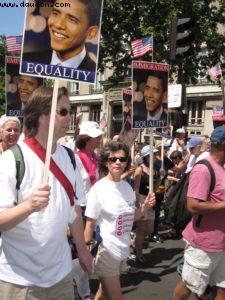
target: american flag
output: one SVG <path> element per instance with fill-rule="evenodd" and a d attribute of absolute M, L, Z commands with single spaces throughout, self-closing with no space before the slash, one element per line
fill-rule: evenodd
<path fill-rule="evenodd" d="M 219 63 L 217 63 L 217 64 L 208 70 L 208 74 L 213 78 L 217 78 L 218 76 L 222 76 L 222 72 L 221 67 Z"/>
<path fill-rule="evenodd" d="M 105 115 L 105 113 L 101 112 L 100 119 L 100 129 L 104 130 L 107 126 L 107 121 Z"/>
<path fill-rule="evenodd" d="M 6 43 L 8 51 L 11 52 L 21 51 L 22 41 L 22 37 L 21 35 L 19 36 L 10 36 L 6 37 Z"/>
<path fill-rule="evenodd" d="M 145 53 L 149 52 L 153 52 L 153 37 L 144 37 L 144 38 L 133 40 L 131 43 L 132 50 L 133 52 L 133 56 L 134 58 L 143 56 Z"/>

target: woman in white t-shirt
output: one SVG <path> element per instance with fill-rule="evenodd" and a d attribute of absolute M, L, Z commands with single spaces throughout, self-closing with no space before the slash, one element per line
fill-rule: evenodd
<path fill-rule="evenodd" d="M 121 175 L 130 167 L 130 159 L 128 147 L 121 143 L 111 142 L 100 152 L 99 163 L 99 169 L 107 175 L 97 182 L 91 189 L 88 195 L 87 207 L 85 213 L 87 220 L 85 230 L 85 239 L 88 245 L 91 243 L 94 229 L 97 223 L 100 228 L 100 232 L 102 239 L 102 243 L 100 244 L 94 265 L 94 272 L 99 278 L 101 283 L 95 299 L 99 299 L 121 300 L 122 296 L 120 281 L 120 271 L 129 253 L 130 241 L 130 234 L 134 221 L 142 217 L 147 210 L 155 204 L 155 198 L 154 194 L 147 196 L 144 202 L 139 208 L 135 208 L 135 194 L 130 185 L 125 181 L 121 180 Z"/>

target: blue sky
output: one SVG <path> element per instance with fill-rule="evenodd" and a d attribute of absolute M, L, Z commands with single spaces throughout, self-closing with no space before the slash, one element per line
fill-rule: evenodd
<path fill-rule="evenodd" d="M 18 5 L 18 7 L 12 7 L 8 8 L 0 6 L 0 34 L 3 34 L 7 36 L 12 35 L 21 35 L 23 32 L 24 16 L 25 12 L 25 8 L 21 7 L 20 6 L 21 3 L 25 2 L 25 0 L 14 0 L 8 1 L 10 0 L 0 0 L 0 4 L 3 5 L 3 3 L 14 3 Z"/>

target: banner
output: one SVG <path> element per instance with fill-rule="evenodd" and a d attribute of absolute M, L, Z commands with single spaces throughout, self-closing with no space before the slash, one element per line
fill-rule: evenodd
<path fill-rule="evenodd" d="M 32 94 L 34 90 L 38 88 L 41 85 L 43 85 L 43 79 L 35 77 L 23 75 L 20 75 L 19 72 L 20 58 L 10 56 L 6 56 L 5 65 L 6 65 L 5 72 L 6 72 L 5 77 L 6 81 L 5 83 L 6 89 L 5 87 L 6 93 L 6 116 L 12 116 L 23 117 L 23 112 L 24 106 Z"/>
<path fill-rule="evenodd" d="M 225 122 L 225 117 L 223 109 L 223 106 L 217 105 L 213 105 L 212 108 L 212 117 L 213 121 L 216 121 Z"/>
<path fill-rule="evenodd" d="M 94 84 L 96 80 L 100 34 L 102 7 L 102 0 L 84 1 L 86 2 L 69 0 L 68 1 L 60 0 L 51 1 L 47 0 L 43 3 L 43 0 L 29 0 L 25 5 L 27 7 L 24 29 L 20 71 L 23 74 L 36 75 L 40 77 L 56 78 Z"/>
<path fill-rule="evenodd" d="M 132 101 L 133 112 L 132 119 L 132 124 L 133 129 L 150 128 L 162 128 L 167 126 L 168 122 L 168 114 L 167 110 L 168 100 L 168 79 L 169 65 L 142 61 L 132 61 L 132 86 L 133 90 Z"/>
<path fill-rule="evenodd" d="M 122 126 L 125 131 L 127 131 L 131 130 L 131 123 L 132 105 L 131 101 L 132 97 L 132 92 L 131 88 L 122 89 L 122 93 L 123 99 L 122 103 L 123 113 L 123 122 Z"/>
<path fill-rule="evenodd" d="M 181 106 L 182 100 L 182 86 L 183 85 L 179 84 L 168 85 L 168 108 L 176 108 Z"/>

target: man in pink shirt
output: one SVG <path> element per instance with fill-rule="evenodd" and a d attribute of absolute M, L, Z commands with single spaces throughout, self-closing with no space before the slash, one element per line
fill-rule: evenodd
<path fill-rule="evenodd" d="M 185 260 L 182 275 L 182 280 L 176 286 L 174 294 L 174 300 L 187 300 L 192 292 L 200 297 L 203 295 L 208 284 L 217 286 L 217 292 L 215 300 L 225 300 L 225 170 L 224 166 L 225 162 L 225 126 L 220 126 L 213 131 L 211 137 L 211 153 L 206 158 L 210 163 L 215 173 L 216 181 L 214 189 L 210 193 L 211 176 L 208 167 L 202 164 L 194 166 L 189 179 L 188 196 L 187 205 L 189 210 L 194 216 L 183 232 L 183 236 L 186 243 L 184 255 Z M 199 217 L 201 214 L 201 220 L 200 225 L 196 223 Z"/>

